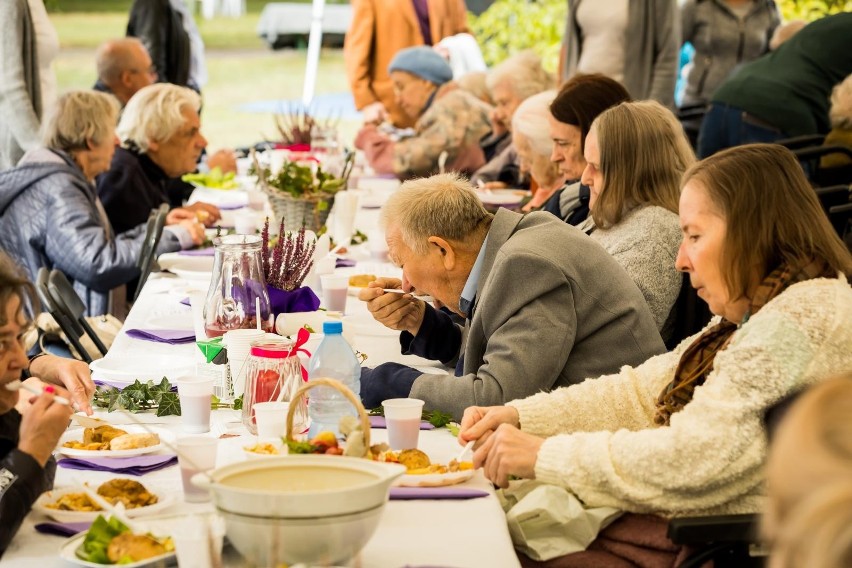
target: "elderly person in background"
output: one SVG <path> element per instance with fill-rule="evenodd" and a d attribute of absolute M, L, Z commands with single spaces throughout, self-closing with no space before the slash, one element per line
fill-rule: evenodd
<path fill-rule="evenodd" d="M 771 547 L 770 568 L 820 567 L 825 568 L 847 568 L 852 557 L 852 465 L 852 373 L 847 373 L 809 389 L 798 397 L 789 408 L 772 438 L 766 471 L 769 502 L 764 515 L 762 531 Z"/>
<path fill-rule="evenodd" d="M 374 318 L 389 328 L 399 330 L 402 351 L 455 366 L 458 376 L 426 374 L 391 362 L 361 372 L 361 397 L 370 408 L 387 398 L 411 396 L 425 401 L 426 408 L 444 411 L 458 417 L 472 403 L 500 404 L 559 386 L 571 385 L 595 374 L 589 371 L 614 372 L 622 365 L 635 364 L 665 350 L 643 297 L 619 264 L 591 239 L 547 213 L 535 212 L 523 215 L 500 208 L 494 216 L 486 211 L 470 184 L 450 174 L 406 182 L 385 204 L 382 215 L 391 260 L 403 269 L 402 280 L 381 278 L 359 293 Z M 401 288 L 406 292 L 428 294 L 466 320 L 462 328 L 450 316 L 411 296 L 383 292 L 383 288 Z"/>
<path fill-rule="evenodd" d="M 397 53 L 413 46 L 435 46 L 444 38 L 463 33 L 470 33 L 464 0 L 353 0 L 352 5 L 352 17 L 351 24 L 346 34 L 343 52 L 349 86 L 354 98 L 356 108 L 362 112 L 366 122 L 380 122 L 386 118 L 396 126 L 402 128 L 413 126 L 417 117 L 412 117 L 399 108 L 394 90 L 394 84 L 389 76 L 388 65 Z"/>
<path fill-rule="evenodd" d="M 31 400 L 31 404 L 23 414 L 14 409 L 19 400 L 19 393 L 5 388 L 9 384 L 21 379 L 29 364 L 22 339 L 29 323 L 23 309 L 25 304 L 37 305 L 32 285 L 20 275 L 9 258 L 0 253 L 0 495 L 0 557 L 5 552 L 36 499 L 43 492 L 52 489 L 56 463 L 52 454 L 71 417 L 72 407 L 55 402 L 55 396 L 71 397 L 69 393 L 51 385 L 44 387 L 44 392 Z"/>
<path fill-rule="evenodd" d="M 92 89 L 111 94 L 117 98 L 122 108 L 126 105 L 130 98 L 142 88 L 155 83 L 157 79 L 157 73 L 146 48 L 139 39 L 130 37 L 107 41 L 98 48 L 96 55 L 97 80 Z"/>
<path fill-rule="evenodd" d="M 796 158 L 787 149 L 769 144 L 730 149 L 691 167 L 683 177 L 679 208 L 683 239 L 676 263 L 717 317 L 703 331 L 670 352 L 618 373 L 497 407 L 467 409 L 461 424 L 460 443 L 477 440 L 474 462 L 495 483 L 504 488 L 512 476 L 558 485 L 575 494 L 586 507 L 611 506 L 630 513 L 676 516 L 753 513 L 763 510 L 766 440 L 762 417 L 765 410 L 788 394 L 840 371 L 852 371 L 852 289 L 847 278 L 852 275 L 852 257 L 829 223 Z M 564 558 L 580 566 L 614 562 L 604 544 L 610 530 L 641 535 L 645 546 L 656 540 L 672 562 L 678 548 L 665 538 L 666 522 L 627 514 L 618 519 L 584 551 Z M 626 542 L 620 548 L 627 556 L 638 551 Z"/>
<path fill-rule="evenodd" d="M 698 140 L 698 156 L 705 157 L 723 149 L 753 142 L 773 142 L 783 138 L 826 133 L 830 130 L 829 109 L 829 97 L 834 86 L 844 80 L 852 71 L 852 12 L 844 12 L 822 18 L 810 23 L 774 51 L 741 66 L 713 93 L 711 105 L 702 123 Z"/>
<path fill-rule="evenodd" d="M 168 181 L 193 171 L 207 142 L 201 133 L 198 111 L 201 102 L 198 94 L 187 88 L 169 84 L 155 84 L 142 89 L 131 98 L 124 110 L 116 132 L 122 146 L 116 150 L 108 171 L 97 179 L 97 190 L 113 228 L 120 233 L 146 222 L 151 209 L 170 202 L 166 187 Z M 222 216 L 215 206 L 199 202 L 190 206 L 171 209 L 166 221 L 169 226 L 188 220 L 198 220 L 210 226 Z"/>
<path fill-rule="evenodd" d="M 549 200 L 552 195 L 564 185 L 564 180 L 557 165 L 551 161 L 552 144 L 548 129 L 550 115 L 549 106 L 556 94 L 555 89 L 530 96 L 519 105 L 512 118 L 512 147 L 516 150 L 522 173 L 530 175 L 537 187 L 531 199 L 522 208 L 523 213 L 539 209 Z"/>
<path fill-rule="evenodd" d="M 140 274 L 136 264 L 144 242 L 146 227 L 144 223 L 118 234 L 113 229 L 96 194 L 93 179 L 108 169 L 116 147 L 115 125 L 119 106 L 113 97 L 92 91 L 77 91 L 61 95 L 43 129 L 43 147 L 28 152 L 16 168 L 0 173 L 0 241 L 7 252 L 26 269 L 31 280 L 35 280 L 40 267 L 57 268 L 68 276 L 87 308 L 87 314 L 126 313 L 123 305 L 110 306 L 110 292 L 125 285 Z M 174 251 L 201 243 L 204 237 L 203 227 L 192 219 L 167 228 L 158 246 L 158 253 Z"/>
<path fill-rule="evenodd" d="M 571 225 L 576 225 L 587 219 L 590 189 L 579 182 L 586 165 L 583 155 L 585 140 L 594 119 L 605 110 L 622 102 L 631 100 L 627 91 L 619 82 L 601 74 L 575 75 L 564 84 L 550 106 L 549 131 L 552 142 L 551 160 L 557 165 L 566 184 L 564 188 L 556 192 L 544 206 L 543 210 L 550 212 Z"/>
<path fill-rule="evenodd" d="M 542 67 L 540 57 L 532 51 L 523 51 L 505 60 L 488 73 L 486 81 L 495 105 L 490 117 L 492 129 L 490 134 L 480 142 L 484 152 L 487 163 L 475 173 L 471 179 L 475 183 L 483 182 L 487 188 L 516 187 L 523 187 L 527 185 L 518 173 L 519 163 L 516 150 L 511 143 L 511 132 L 513 115 L 520 104 L 529 97 L 553 87 L 553 79 Z"/>
<path fill-rule="evenodd" d="M 694 154 L 679 122 L 673 113 L 655 101 L 624 102 L 604 112 L 595 119 L 586 138 L 584 150 L 586 165 L 581 182 L 590 189 L 590 217 L 578 227 L 602 245 L 625 269 L 642 292 L 664 340 L 668 342 L 674 328 L 674 307 L 684 280 L 674 265 L 681 239 L 678 206 L 681 176 L 695 161 Z"/>
<path fill-rule="evenodd" d="M 832 89 L 831 104 L 829 115 L 832 129 L 824 139 L 823 145 L 838 145 L 852 148 L 852 73 Z M 837 153 L 821 157 L 820 168 L 830 168 L 847 167 L 852 165 L 852 158 L 845 154 Z"/>
<path fill-rule="evenodd" d="M 401 178 L 428 175 L 441 169 L 440 156 L 447 152 L 446 170 L 470 174 L 484 164 L 484 157 L 478 141 L 491 130 L 488 118 L 489 106 L 461 89 L 452 80 L 452 72 L 446 61 L 432 49 L 425 47 L 415 47 L 400 51 L 391 62 L 389 69 L 399 106 L 403 112 L 416 119 L 415 133 L 412 137 L 396 141 L 377 129 L 375 123 L 363 126 L 356 139 L 356 147 L 363 150 L 371 167 L 378 173 L 392 173 Z"/>

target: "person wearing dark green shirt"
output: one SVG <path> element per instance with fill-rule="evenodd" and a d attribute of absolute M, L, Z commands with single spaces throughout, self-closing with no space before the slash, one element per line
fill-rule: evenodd
<path fill-rule="evenodd" d="M 829 113 L 829 98 L 832 88 L 852 72 L 852 13 L 844 12 L 812 22 L 773 52 L 742 66 L 712 95 L 712 103 L 704 120 L 699 134 L 698 155 L 703 158 L 723 149 L 743 144 L 759 142 L 773 142 L 783 138 L 812 134 L 824 134 L 830 130 Z"/>

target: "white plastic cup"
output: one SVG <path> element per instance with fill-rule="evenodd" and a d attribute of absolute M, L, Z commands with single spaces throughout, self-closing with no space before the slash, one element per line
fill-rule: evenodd
<path fill-rule="evenodd" d="M 399 398 L 397 399 L 389 399 L 382 402 L 386 423 L 389 446 L 394 450 L 417 449 L 422 411 L 424 400 L 409 398 Z"/>
<path fill-rule="evenodd" d="M 346 275 L 330 274 L 320 275 L 322 289 L 323 303 L 324 307 L 330 311 L 345 312 L 348 290 L 349 277 Z"/>
<path fill-rule="evenodd" d="M 373 259 L 380 262 L 389 262 L 389 254 L 385 232 L 381 229 L 371 229 L 367 234 L 368 239 L 367 242 L 370 253 Z"/>
<path fill-rule="evenodd" d="M 226 332 L 223 337 L 223 342 L 227 348 L 228 358 L 228 365 L 231 377 L 231 385 L 234 396 L 238 397 L 243 393 L 245 384 L 248 367 L 247 363 L 249 356 L 251 344 L 254 340 L 262 339 L 265 335 L 265 331 L 254 329 L 240 329 Z"/>
<path fill-rule="evenodd" d="M 258 218 L 256 212 L 249 210 L 243 210 L 235 213 L 234 216 L 234 229 L 237 234 L 249 235 L 253 235 L 257 232 L 258 224 Z"/>
<path fill-rule="evenodd" d="M 286 435 L 286 425 L 289 402 L 272 401 L 256 403 L 253 407 L 256 422 L 258 439 L 260 441 L 281 441 L 282 437 Z"/>
<path fill-rule="evenodd" d="M 191 482 L 192 477 L 198 473 L 208 471 L 215 468 L 217 459 L 218 439 L 206 436 L 190 436 L 177 439 L 178 458 L 184 493 L 184 500 L 188 502 L 205 502 L 210 500 L 209 492 L 205 489 L 199 488 Z"/>
<path fill-rule="evenodd" d="M 214 382 L 213 377 L 180 377 L 176 381 L 181 408 L 181 421 L 184 432 L 196 434 L 210 432 L 211 399 L 213 394 Z"/>
<path fill-rule="evenodd" d="M 260 212 L 264 211 L 267 199 L 265 195 L 262 191 L 255 189 L 250 189 L 246 191 L 247 197 L 247 207 L 253 211 Z"/>

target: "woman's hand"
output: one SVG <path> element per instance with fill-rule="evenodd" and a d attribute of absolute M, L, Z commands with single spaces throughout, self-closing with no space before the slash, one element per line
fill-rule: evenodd
<path fill-rule="evenodd" d="M 29 369 L 31 375 L 38 378 L 47 383 L 58 386 L 64 386 L 71 394 L 71 400 L 76 403 L 77 407 L 89 415 L 93 413 L 90 401 L 95 389 L 90 370 L 87 364 L 81 361 L 56 356 L 48 354 L 37 357 L 31 363 Z"/>
<path fill-rule="evenodd" d="M 406 294 L 385 293 L 382 289 L 387 288 L 401 289 L 402 285 L 401 280 L 390 278 L 379 278 L 360 291 L 358 298 L 367 303 L 367 307 L 374 318 L 388 328 L 403 331 L 409 331 L 412 335 L 416 335 L 424 318 L 425 310 L 425 303 Z"/>
<path fill-rule="evenodd" d="M 183 209 L 193 212 L 198 220 L 206 226 L 211 226 L 221 219 L 222 215 L 220 209 L 214 205 L 203 202 L 196 202 L 191 205 L 187 205 Z"/>
<path fill-rule="evenodd" d="M 459 444 L 464 445 L 473 439 L 479 442 L 474 447 L 480 447 L 485 440 L 502 424 L 507 424 L 516 428 L 520 427 L 518 411 L 514 407 L 503 406 L 479 407 L 475 406 L 466 409 L 461 420 L 459 434 Z"/>
<path fill-rule="evenodd" d="M 57 394 L 70 399 L 71 394 L 61 388 L 48 385 L 41 395 L 35 396 L 30 399 L 31 405 L 23 415 L 20 429 L 19 450 L 31 456 L 43 467 L 48 460 L 57 444 L 60 437 L 67 427 L 73 410 L 70 406 L 57 403 L 53 400 Z"/>
<path fill-rule="evenodd" d="M 186 229 L 188 232 L 195 246 L 200 245 L 205 241 L 205 226 L 194 220 L 183 220 L 178 223 L 178 225 Z"/>
<path fill-rule="evenodd" d="M 505 423 L 498 426 L 495 430 L 474 453 L 473 460 L 474 468 L 482 468 L 485 475 L 495 486 L 502 488 L 507 487 L 510 477 L 528 479 L 535 479 L 535 467 L 539 451 L 544 439 L 523 432 L 511 425 Z"/>

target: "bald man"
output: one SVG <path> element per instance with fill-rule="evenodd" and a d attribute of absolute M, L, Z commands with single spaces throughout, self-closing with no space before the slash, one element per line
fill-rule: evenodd
<path fill-rule="evenodd" d="M 153 84 L 157 79 L 157 74 L 149 54 L 142 42 L 136 38 L 129 37 L 107 41 L 98 48 L 96 56 L 98 79 L 93 88 L 98 91 L 109 93 L 115 95 L 123 108 L 132 96 L 143 87 Z"/>

